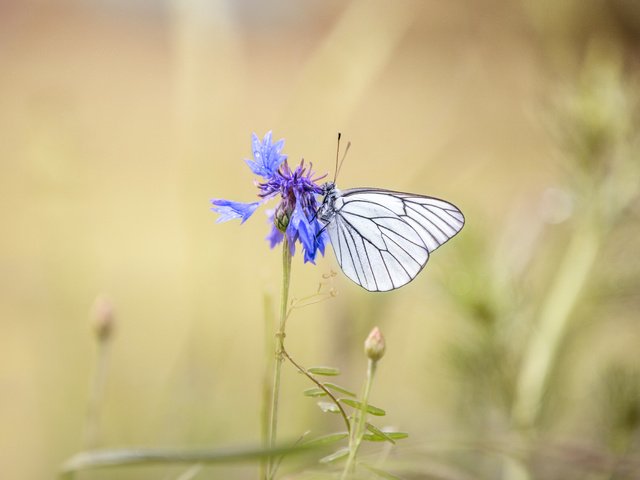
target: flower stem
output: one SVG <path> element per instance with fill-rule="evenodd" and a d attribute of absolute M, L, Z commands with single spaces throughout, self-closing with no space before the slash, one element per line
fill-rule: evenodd
<path fill-rule="evenodd" d="M 348 433 L 351 434 L 351 428 L 348 416 L 347 415 L 339 400 L 335 396 L 325 385 L 320 382 L 303 367 L 295 361 L 288 353 L 284 348 L 282 353 L 294 366 L 300 373 L 304 375 L 309 379 L 319 388 L 324 391 L 327 396 L 331 399 L 338 409 L 345 423 L 346 428 Z"/>
<path fill-rule="evenodd" d="M 87 409 L 84 440 L 85 447 L 88 449 L 96 448 L 100 442 L 100 424 L 105 387 L 107 379 L 109 362 L 109 342 L 103 339 L 98 341 L 98 354 L 96 366 L 92 377 Z"/>
<path fill-rule="evenodd" d="M 275 319 L 273 314 L 272 301 L 271 295 L 265 294 L 263 299 L 265 316 L 265 356 L 266 356 L 263 374 L 261 419 L 260 420 L 262 445 L 265 449 L 269 447 L 270 429 L 270 407 L 273 388 L 271 378 L 275 357 L 275 346 L 271 339 L 271 334 L 275 329 Z M 260 479 L 267 479 L 269 457 L 263 457 L 260 461 Z"/>
<path fill-rule="evenodd" d="M 355 460 L 366 429 L 366 422 L 368 402 L 375 372 L 377 364 L 376 360 L 368 359 L 367 377 L 361 402 L 361 408 L 357 415 L 357 421 L 355 427 L 351 431 L 349 446 L 349 455 L 344 469 L 341 476 L 341 480 L 343 480 L 355 470 Z"/>
<path fill-rule="evenodd" d="M 280 321 L 278 329 L 275 335 L 275 359 L 272 394 L 271 399 L 271 411 L 269 427 L 269 447 L 274 448 L 277 436 L 277 429 L 281 370 L 284 357 L 283 353 L 284 347 L 285 329 L 287 317 L 288 298 L 291 272 L 291 262 L 292 258 L 288 242 L 285 236 L 283 244 L 282 263 L 283 261 L 283 274 L 281 296 Z M 268 480 L 273 479 L 275 475 L 275 465 L 272 457 L 270 457 L 266 474 Z"/>

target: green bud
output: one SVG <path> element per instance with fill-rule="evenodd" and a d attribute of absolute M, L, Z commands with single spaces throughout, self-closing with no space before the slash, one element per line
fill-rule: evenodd
<path fill-rule="evenodd" d="M 365 341 L 364 346 L 364 350 L 367 357 L 372 361 L 376 362 L 382 358 L 385 352 L 386 347 L 384 338 L 379 328 L 375 326 Z"/>
<path fill-rule="evenodd" d="M 285 233 L 290 221 L 290 211 L 289 213 L 284 205 L 284 201 L 278 205 L 274 217 L 274 223 L 277 229 L 283 233 Z"/>

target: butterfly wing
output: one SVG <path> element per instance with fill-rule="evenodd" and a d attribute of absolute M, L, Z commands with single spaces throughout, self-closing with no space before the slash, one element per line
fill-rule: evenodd
<path fill-rule="evenodd" d="M 386 291 L 398 288 L 413 280 L 429 260 L 429 254 L 460 231 L 464 224 L 464 217 L 458 208 L 448 202 L 431 197 L 371 188 L 344 190 L 335 200 L 333 217 L 326 227 L 337 259 L 344 273 L 353 281 L 369 291 Z"/>

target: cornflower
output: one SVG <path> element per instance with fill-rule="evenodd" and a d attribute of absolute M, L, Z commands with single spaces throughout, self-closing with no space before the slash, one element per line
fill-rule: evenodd
<path fill-rule="evenodd" d="M 295 254 L 295 245 L 298 241 L 302 246 L 304 254 L 304 262 L 314 263 L 318 251 L 323 255 L 328 238 L 317 218 L 319 204 L 317 196 L 323 193 L 323 189 L 317 182 L 327 175 L 314 178 L 311 163 L 307 169 L 303 159 L 293 171 L 289 166 L 286 155 L 281 153 L 284 143 L 283 139 L 272 143 L 272 131 L 268 131 L 261 142 L 255 132 L 252 137 L 253 160 L 246 160 L 247 165 L 255 175 L 262 177 L 263 181 L 254 182 L 258 188 L 259 201 L 246 203 L 220 199 L 212 199 L 212 210 L 220 215 L 216 222 L 223 222 L 238 218 L 244 223 L 262 204 L 279 195 L 281 200 L 275 209 L 266 212 L 272 227 L 266 238 L 272 248 L 281 243 L 286 235 L 291 254 Z"/>

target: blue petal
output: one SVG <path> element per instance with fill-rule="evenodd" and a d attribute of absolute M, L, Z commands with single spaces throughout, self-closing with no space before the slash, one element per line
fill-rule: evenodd
<path fill-rule="evenodd" d="M 272 249 L 283 241 L 284 237 L 284 235 L 274 224 L 269 234 L 267 235 L 266 240 L 268 240 L 270 244 L 270 248 Z"/>
<path fill-rule="evenodd" d="M 304 248 L 304 261 L 314 263 L 318 249 L 324 256 L 324 240 L 321 235 L 318 242 L 318 235 L 321 230 L 319 223 L 314 219 L 313 224 L 309 221 L 299 201 L 297 201 L 288 227 L 287 232 L 289 238 L 293 237 L 299 239 Z"/>
<path fill-rule="evenodd" d="M 279 167 L 287 156 L 280 153 L 284 145 L 284 140 L 280 140 L 274 144 L 272 142 L 272 132 L 268 131 L 261 143 L 255 132 L 252 136 L 252 146 L 254 161 L 246 160 L 246 162 L 254 174 L 261 176 L 266 179 L 271 179 L 276 173 Z"/>
<path fill-rule="evenodd" d="M 246 203 L 236 202 L 220 199 L 215 199 L 210 202 L 215 205 L 212 210 L 221 215 L 216 221 L 216 223 L 225 222 L 237 218 L 241 218 L 241 223 L 243 223 L 251 216 L 261 203 L 261 202 Z"/>
<path fill-rule="evenodd" d="M 284 234 L 275 226 L 274 221 L 275 209 L 271 209 L 266 212 L 268 221 L 272 228 L 270 232 L 265 239 L 268 240 L 272 249 L 277 245 L 282 242 L 284 238 Z"/>

